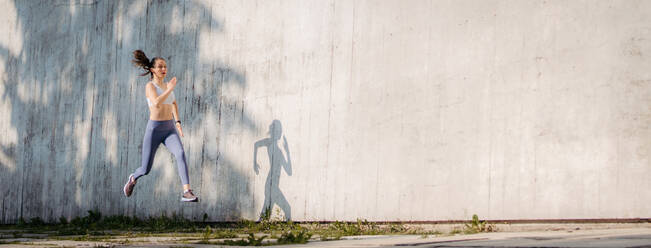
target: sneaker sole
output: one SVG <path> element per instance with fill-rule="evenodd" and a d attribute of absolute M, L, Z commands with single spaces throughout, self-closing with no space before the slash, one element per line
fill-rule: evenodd
<path fill-rule="evenodd" d="M 185 198 L 181 198 L 181 201 L 184 202 L 197 202 L 198 200 L 198 198 L 189 199 Z"/>

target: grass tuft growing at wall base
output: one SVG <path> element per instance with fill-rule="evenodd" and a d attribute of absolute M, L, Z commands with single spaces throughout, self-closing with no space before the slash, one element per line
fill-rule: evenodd
<path fill-rule="evenodd" d="M 416 226 L 399 223 L 381 224 L 359 219 L 354 222 L 346 222 L 336 221 L 332 223 L 297 223 L 276 218 L 272 218 L 268 213 L 262 215 L 259 221 L 244 220 L 233 223 L 205 223 L 208 217 L 205 213 L 203 217 L 204 222 L 194 222 L 175 214 L 168 216 L 164 215 L 142 219 L 125 216 L 102 216 L 100 212 L 88 211 L 88 215 L 75 218 L 69 221 L 62 216 L 57 223 L 47 223 L 39 218 L 33 218 L 28 221 L 20 219 L 17 225 L 5 225 L 1 228 L 13 230 L 13 238 L 21 237 L 23 233 L 38 233 L 47 235 L 46 239 L 98 242 L 106 242 L 120 244 L 132 243 L 136 239 L 142 237 L 162 236 L 167 237 L 178 237 L 180 244 L 203 244 L 252 246 L 286 244 L 304 244 L 310 241 L 319 240 L 323 241 L 338 240 L 346 236 L 373 235 L 396 235 L 403 234 L 420 235 L 424 237 L 443 235 L 440 231 L 428 231 Z M 475 214 L 472 220 L 465 224 L 464 229 L 455 229 L 449 234 L 470 234 L 474 233 L 496 231 L 496 227 L 480 220 Z"/>

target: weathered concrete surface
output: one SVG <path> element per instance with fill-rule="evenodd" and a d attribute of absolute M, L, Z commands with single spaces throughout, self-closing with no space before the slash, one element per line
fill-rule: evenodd
<path fill-rule="evenodd" d="M 94 208 L 105 215 L 120 214 L 144 216 L 176 212 L 186 217 L 216 221 L 256 218 L 269 203 L 296 220 L 435 220 L 468 219 L 474 214 L 486 219 L 648 218 L 651 214 L 651 69 L 651 1 L 279 1 L 271 3 L 264 1 L 23 1 L 1 0 L 0 24 L 0 140 L 1 224 L 38 217 L 49 221 L 83 215 Z M 147 119 L 143 79 L 129 62 L 134 48 L 167 58 L 171 76 L 180 78 L 176 92 L 186 136 L 183 140 L 188 159 L 191 181 L 202 202 L 195 204 L 180 204 L 180 184 L 171 155 L 161 148 L 151 174 L 141 179 L 132 198 L 125 198 L 120 191 L 126 178 L 140 163 L 140 146 Z M 261 170 L 254 171 L 254 152 Z"/>

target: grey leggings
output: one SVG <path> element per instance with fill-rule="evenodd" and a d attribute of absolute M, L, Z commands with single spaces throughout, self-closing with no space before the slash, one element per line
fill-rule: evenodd
<path fill-rule="evenodd" d="M 134 172 L 134 176 L 136 179 L 149 173 L 151 169 L 156 151 L 159 145 L 162 143 L 167 147 L 169 151 L 173 153 L 176 159 L 179 174 L 182 184 L 189 184 L 188 172 L 186 162 L 186 158 L 182 144 L 175 127 L 175 123 L 173 120 L 161 121 L 157 121 L 149 120 L 143 140 L 142 151 L 142 159 L 141 166 Z"/>

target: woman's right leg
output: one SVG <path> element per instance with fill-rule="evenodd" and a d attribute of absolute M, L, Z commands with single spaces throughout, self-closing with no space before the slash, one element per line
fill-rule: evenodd
<path fill-rule="evenodd" d="M 152 126 L 150 121 L 147 126 L 145 134 L 143 140 L 142 150 L 141 165 L 133 174 L 136 179 L 144 175 L 146 175 L 150 172 L 154 159 L 155 154 L 158 147 L 163 140 L 162 138 L 161 132 L 156 132 Z"/>
<path fill-rule="evenodd" d="M 162 140 L 160 132 L 156 132 L 152 121 L 149 121 L 147 126 L 143 140 L 142 151 L 141 166 L 137 168 L 135 172 L 129 176 L 128 180 L 123 189 L 125 196 L 130 197 L 133 192 L 136 183 L 136 179 L 140 177 L 149 173 L 151 169 L 156 151 Z"/>

